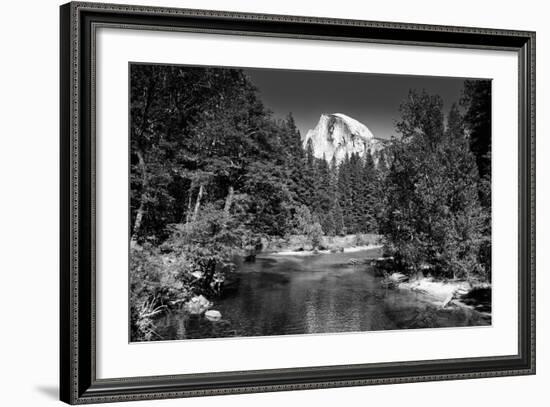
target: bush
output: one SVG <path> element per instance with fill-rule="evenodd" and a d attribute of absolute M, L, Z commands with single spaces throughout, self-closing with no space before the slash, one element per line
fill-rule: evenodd
<path fill-rule="evenodd" d="M 318 221 L 315 221 L 308 207 L 303 205 L 296 208 L 296 211 L 292 222 L 293 226 L 294 232 L 301 235 L 306 235 L 314 250 L 319 248 L 322 242 L 322 238 L 324 235 L 323 229 L 321 225 Z"/>
<path fill-rule="evenodd" d="M 308 231 L 308 237 L 311 243 L 314 250 L 318 249 L 322 242 L 322 238 L 324 234 L 321 225 L 317 222 L 315 222 L 315 223 L 311 225 Z"/>
<path fill-rule="evenodd" d="M 192 290 L 191 285 L 192 278 L 189 273 L 188 262 L 185 256 L 164 255 L 157 249 L 149 245 L 132 247 L 130 254 L 130 291 L 131 337 L 133 341 L 151 340 L 159 336 L 154 329 L 154 318 L 167 309 L 189 298 Z"/>

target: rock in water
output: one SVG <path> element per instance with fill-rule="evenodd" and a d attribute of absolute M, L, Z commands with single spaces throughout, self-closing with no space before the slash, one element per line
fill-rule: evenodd
<path fill-rule="evenodd" d="M 222 316 L 220 312 L 216 310 L 208 310 L 207 312 L 206 310 L 205 316 L 208 320 L 213 321 L 218 321 L 220 320 Z"/>
<path fill-rule="evenodd" d="M 374 137 L 373 133 L 363 124 L 356 120 L 343 114 L 337 113 L 333 114 L 323 114 L 315 128 L 308 131 L 303 141 L 303 147 L 305 148 L 311 139 L 314 156 L 318 158 L 325 158 L 329 163 L 334 156 L 338 164 L 347 156 L 357 152 L 362 158 L 370 151 L 376 165 L 378 165 L 381 159 L 386 163 L 383 151 L 388 141 Z"/>
<path fill-rule="evenodd" d="M 212 306 L 211 302 L 207 300 L 204 296 L 200 295 L 194 297 L 189 301 L 185 304 L 185 309 L 189 314 L 194 315 L 200 315 L 206 311 Z"/>

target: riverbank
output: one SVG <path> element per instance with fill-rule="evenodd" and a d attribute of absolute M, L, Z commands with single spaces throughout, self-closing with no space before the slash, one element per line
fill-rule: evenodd
<path fill-rule="evenodd" d="M 425 277 L 396 282 L 395 287 L 400 290 L 405 290 L 422 294 L 423 299 L 438 307 L 443 308 L 453 306 L 471 309 L 487 315 L 491 315 L 491 287 L 490 283 L 476 282 L 472 282 L 460 280 L 437 280 L 431 277 Z M 394 273 L 393 275 L 401 273 Z"/>
<path fill-rule="evenodd" d="M 391 289 L 383 284 L 384 277 L 376 272 L 370 265 L 371 258 L 378 258 L 377 250 L 368 251 L 333 253 L 311 256 L 259 255 L 254 262 L 241 262 L 238 267 L 239 282 L 231 294 L 210 298 L 194 298 L 179 310 L 162 315 L 157 321 L 158 333 L 165 339 L 192 339 L 230 337 L 254 337 L 274 335 L 355 332 L 426 328 L 484 326 L 492 324 L 490 314 L 482 314 L 475 310 L 449 304 L 443 307 L 438 295 L 444 293 L 435 289 L 441 282 L 430 283 L 430 278 L 419 281 L 403 281 Z M 447 282 L 441 286 L 456 292 L 457 282 Z"/>
<path fill-rule="evenodd" d="M 358 251 L 381 248 L 381 236 L 376 234 L 352 234 L 343 236 L 323 236 L 316 251 L 313 246 L 309 237 L 305 235 L 292 235 L 285 238 L 271 237 L 262 239 L 262 253 L 278 255 L 309 256 L 308 255 Z"/>
<path fill-rule="evenodd" d="M 289 250 L 269 253 L 272 255 L 279 256 L 312 256 L 322 254 L 327 254 L 340 252 L 341 253 L 351 253 L 369 250 L 381 249 L 384 245 L 378 245 L 374 244 L 371 245 L 356 246 L 338 249 L 324 250 L 306 250 L 296 251 Z"/>

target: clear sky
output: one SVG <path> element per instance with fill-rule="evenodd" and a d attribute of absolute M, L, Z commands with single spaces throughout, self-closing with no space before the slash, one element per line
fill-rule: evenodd
<path fill-rule="evenodd" d="M 274 113 L 275 117 L 283 118 L 291 111 L 302 136 L 316 125 L 322 113 L 343 113 L 365 124 L 377 138 L 390 138 L 394 133 L 394 125 L 399 119 L 399 104 L 407 96 L 409 89 L 413 88 L 440 95 L 444 102 L 444 111 L 447 112 L 453 103 L 459 101 L 465 78 L 458 78 L 350 73 L 246 68 L 245 71 L 259 90 L 260 96 L 266 107 Z"/>

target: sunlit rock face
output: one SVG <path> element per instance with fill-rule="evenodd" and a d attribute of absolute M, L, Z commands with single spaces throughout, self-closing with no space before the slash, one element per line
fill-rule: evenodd
<path fill-rule="evenodd" d="M 318 158 L 324 158 L 330 162 L 334 156 L 338 164 L 347 156 L 357 152 L 362 157 L 370 151 L 373 157 L 375 164 L 378 165 L 383 155 L 382 150 L 386 147 L 387 141 L 375 138 L 373 134 L 365 125 L 350 117 L 339 113 L 332 114 L 322 114 L 318 123 L 315 128 L 309 130 L 303 140 L 303 147 L 306 148 L 309 141 L 311 139 L 314 156 Z"/>

